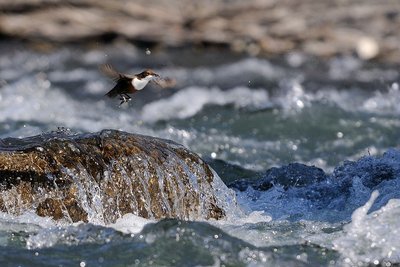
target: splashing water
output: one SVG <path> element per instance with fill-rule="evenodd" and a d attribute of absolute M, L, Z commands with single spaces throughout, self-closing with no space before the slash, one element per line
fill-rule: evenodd
<path fill-rule="evenodd" d="M 390 262 L 395 263 L 400 261 L 400 246 L 398 241 L 400 238 L 399 223 L 397 219 L 400 214 L 400 199 L 391 199 L 387 204 L 377 211 L 367 214 L 372 205 L 379 195 L 378 191 L 372 192 L 370 200 L 363 206 L 354 211 L 352 218 L 352 222 L 344 227 L 344 235 L 333 241 L 334 248 L 339 251 L 344 259 L 344 263 L 348 265 L 354 265 L 360 263 L 372 263 L 376 265 L 381 262 Z"/>
<path fill-rule="evenodd" d="M 161 54 L 152 50 L 150 55 L 129 45 L 120 45 L 91 50 L 66 48 L 44 54 L 16 47 L 11 51 L 0 46 L 0 137 L 24 137 L 51 131 L 60 126 L 68 128 L 73 132 L 93 132 L 110 128 L 171 139 L 186 146 L 212 164 L 221 163 L 217 173 L 229 183 L 241 178 L 264 181 L 265 191 L 249 186 L 244 191 L 235 190 L 240 205 L 236 207 L 233 192 L 215 179 L 219 203 L 225 207 L 229 216 L 223 221 L 184 222 L 179 220 L 146 220 L 129 213 L 112 223 L 104 222 L 101 191 L 85 169 L 79 166 L 74 170 L 65 167 L 62 171 L 78 185 L 80 199 L 89 215 L 89 223 L 74 224 L 39 217 L 30 211 L 14 216 L 0 212 L 0 266 L 67 265 L 105 266 L 116 265 L 172 265 L 307 266 L 332 266 L 399 263 L 398 230 L 400 188 L 399 145 L 400 141 L 399 74 L 394 67 L 365 63 L 353 58 L 341 57 L 325 62 L 319 62 L 304 55 L 275 60 L 227 56 L 219 52 L 204 56 L 181 53 Z M 118 108 L 118 103 L 102 97 L 111 85 L 97 70 L 97 65 L 108 62 L 127 73 L 136 73 L 151 64 L 161 75 L 177 79 L 177 88 L 162 90 L 150 86 L 135 96 L 129 105 Z M 294 177 L 272 177 L 268 170 L 278 166 L 283 174 L 293 173 L 287 164 L 295 162 L 315 165 L 325 171 L 322 179 L 314 179 L 310 171 Z M 125 166 L 114 164 L 113 168 L 124 170 Z M 123 179 L 131 179 L 127 172 Z"/>

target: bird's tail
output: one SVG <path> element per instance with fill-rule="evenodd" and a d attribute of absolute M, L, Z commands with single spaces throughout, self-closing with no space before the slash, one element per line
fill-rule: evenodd
<path fill-rule="evenodd" d="M 112 98 L 113 98 L 119 95 L 118 91 L 116 87 L 114 87 L 114 88 L 105 94 L 105 96 Z"/>

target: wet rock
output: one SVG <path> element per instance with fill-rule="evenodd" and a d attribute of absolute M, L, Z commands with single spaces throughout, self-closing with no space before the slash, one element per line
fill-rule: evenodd
<path fill-rule="evenodd" d="M 263 174 L 261 178 L 253 181 L 245 180 L 240 180 L 233 183 L 228 186 L 242 191 L 246 190 L 250 186 L 257 190 L 262 191 L 266 191 L 275 185 L 282 186 L 285 190 L 291 187 L 304 187 L 315 184 L 327 179 L 328 177 L 323 170 L 314 166 L 308 166 L 303 164 L 297 163 L 291 163 L 291 164 L 277 168 L 275 167 L 268 170 Z"/>
<path fill-rule="evenodd" d="M 28 210 L 35 210 L 38 215 L 73 221 L 91 221 L 95 220 L 106 223 L 111 223 L 128 212 L 147 218 L 170 218 L 189 219 L 212 218 L 219 219 L 226 215 L 218 200 L 214 186 L 215 179 L 219 179 L 202 159 L 182 146 L 167 140 L 110 130 L 105 130 L 98 133 L 75 135 L 71 135 L 64 132 L 57 132 L 21 139 L 7 138 L 0 141 L 0 209 L 11 214 L 19 214 Z"/>
<path fill-rule="evenodd" d="M 230 184 L 237 180 L 242 179 L 258 179 L 260 175 L 258 172 L 246 169 L 238 165 L 229 163 L 224 161 L 220 159 L 214 159 L 205 157 L 204 160 L 217 172 L 219 176 L 225 184 Z"/>
<path fill-rule="evenodd" d="M 268 184 L 271 184 L 283 186 L 286 189 L 290 187 L 303 187 L 314 184 L 314 183 L 318 183 L 324 180 L 328 177 L 323 170 L 314 166 L 308 166 L 303 164 L 297 163 L 292 163 L 288 165 L 278 168 L 271 168 L 265 173 L 264 177 L 257 181 L 257 184 L 254 185 L 255 188 L 261 190 L 264 188 L 268 188 Z"/>
<path fill-rule="evenodd" d="M 396 175 L 397 171 L 392 165 L 386 162 L 375 160 L 371 157 L 365 157 L 356 162 L 350 161 L 343 162 L 345 163 L 334 170 L 333 179 L 340 181 L 347 187 L 349 187 L 353 179 L 357 177 L 360 178 L 363 185 L 371 189 L 373 189 L 380 184 L 385 181 L 396 179 Z"/>

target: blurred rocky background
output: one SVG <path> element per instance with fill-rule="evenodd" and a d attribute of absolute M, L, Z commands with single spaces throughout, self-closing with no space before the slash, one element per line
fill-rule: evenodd
<path fill-rule="evenodd" d="M 120 0 L 109 1 L 103 0 L 1 0 L 0 5 L 0 38 L 23 40 L 43 49 L 67 43 L 82 43 L 127 41 L 139 46 L 152 48 L 215 47 L 252 55 L 267 56 L 283 55 L 289 52 L 300 52 L 308 55 L 326 58 L 341 55 L 354 55 L 362 59 L 391 63 L 398 63 L 400 59 L 400 0 L 250 0 L 246 1 L 236 0 L 207 0 L 203 1 L 191 0 L 138 0 L 134 1 Z"/>

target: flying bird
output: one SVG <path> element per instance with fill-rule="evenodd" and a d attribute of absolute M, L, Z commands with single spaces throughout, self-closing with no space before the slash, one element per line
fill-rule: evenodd
<path fill-rule="evenodd" d="M 167 78 L 161 78 L 159 74 L 150 69 L 145 70 L 138 74 L 130 75 L 120 73 L 114 69 L 111 65 L 105 64 L 100 66 L 100 70 L 104 74 L 110 78 L 116 83 L 114 87 L 107 93 L 105 95 L 111 98 L 118 96 L 120 96 L 120 105 L 130 101 L 132 97 L 128 94 L 133 94 L 145 88 L 146 85 L 151 81 L 164 88 L 173 86 L 176 82 L 174 80 Z"/>

